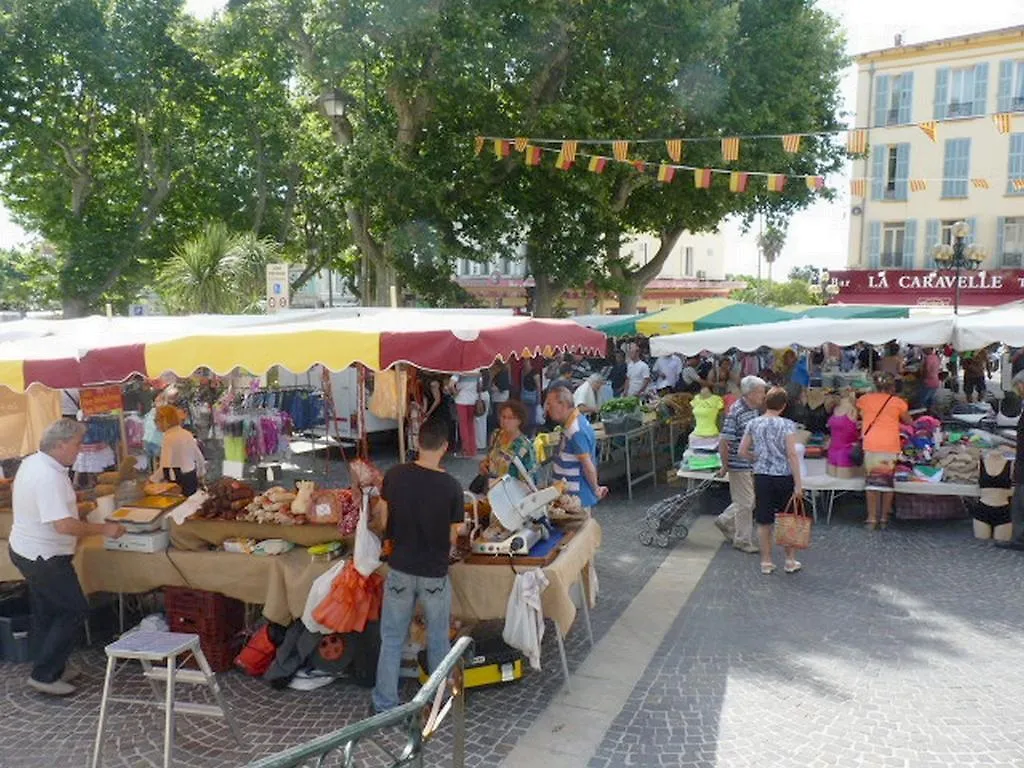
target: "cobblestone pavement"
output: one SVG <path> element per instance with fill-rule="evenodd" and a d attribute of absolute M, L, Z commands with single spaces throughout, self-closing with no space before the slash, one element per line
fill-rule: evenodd
<path fill-rule="evenodd" d="M 176 737 L 175 764 L 183 766 L 241 766 L 255 757 L 272 753 L 366 717 L 370 693 L 343 681 L 313 692 L 278 691 L 236 672 L 219 675 L 232 710 L 241 722 L 248 748 L 239 748 L 218 720 L 181 715 Z M 4 768 L 33 768 L 53 765 L 86 766 L 94 738 L 102 684 L 104 657 L 100 646 L 76 654 L 76 662 L 86 674 L 79 693 L 66 700 L 51 700 L 25 689 L 29 666 L 0 663 L 0 764 Z M 544 670 L 507 686 L 469 691 L 468 766 L 496 766 L 547 704 L 562 683 L 553 627 L 549 622 L 543 650 Z M 603 635 L 663 561 L 665 551 L 639 546 L 635 522 L 647 504 L 670 493 L 664 486 L 639 492 L 631 504 L 615 498 L 601 505 L 598 516 L 604 531 L 604 546 L 596 561 L 602 592 L 592 615 L 595 640 Z M 160 765 L 162 753 L 162 720 L 158 709 L 113 704 L 103 765 L 129 767 Z M 579 621 L 565 640 L 570 668 L 575 668 L 590 652 L 585 633 Z M 388 735 L 359 747 L 359 765 L 374 766 L 389 764 L 382 749 L 395 741 Z M 450 751 L 450 728 L 428 745 L 426 765 L 445 765 Z M 135 669 L 127 668 L 121 676 L 121 692 L 151 695 Z M 464 482 L 472 476 L 472 465 L 465 461 L 452 467 Z"/>
<path fill-rule="evenodd" d="M 1024 766 L 1024 557 L 972 539 L 969 522 L 906 524 L 871 534 L 850 520 L 816 528 L 814 546 L 802 556 L 803 573 L 761 576 L 755 559 L 725 547 L 719 551 L 590 762 L 590 768 L 621 766 L 685 766 L 695 768 L 814 768 L 820 767 L 935 768 L 950 766 Z"/>

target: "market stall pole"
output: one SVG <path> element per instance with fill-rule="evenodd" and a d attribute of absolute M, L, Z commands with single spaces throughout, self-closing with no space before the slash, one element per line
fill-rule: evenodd
<path fill-rule="evenodd" d="M 398 413 L 398 426 L 399 458 L 401 464 L 406 462 L 405 422 L 407 411 L 407 383 L 406 366 L 400 363 L 395 367 L 398 374 L 399 384 Z"/>

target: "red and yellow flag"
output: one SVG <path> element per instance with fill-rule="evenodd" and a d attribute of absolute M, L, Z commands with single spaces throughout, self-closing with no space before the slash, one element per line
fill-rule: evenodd
<path fill-rule="evenodd" d="M 712 170 L 708 168 L 698 168 L 694 170 L 694 183 L 696 188 L 703 189 L 710 188 L 712 177 Z"/>
<path fill-rule="evenodd" d="M 555 167 L 560 170 L 567 171 L 572 167 L 574 161 L 567 156 L 564 147 L 559 153 L 555 163 Z"/>
<path fill-rule="evenodd" d="M 911 192 L 919 192 L 927 190 L 927 180 L 923 179 L 913 179 L 909 181 L 909 187 Z"/>
<path fill-rule="evenodd" d="M 787 179 L 786 175 L 780 174 L 768 174 L 766 182 L 767 190 L 771 192 L 782 192 L 785 187 Z"/>
<path fill-rule="evenodd" d="M 1012 114 L 1008 113 L 1001 113 L 993 115 L 993 121 L 999 134 L 1007 134 L 1011 132 L 1012 128 Z"/>
<path fill-rule="evenodd" d="M 613 155 L 616 161 L 625 162 L 628 157 L 629 142 L 624 140 L 618 140 L 613 142 L 612 149 L 613 147 Z"/>
<path fill-rule="evenodd" d="M 750 175 L 747 172 L 733 171 L 730 175 L 729 187 L 731 192 L 738 193 L 746 192 Z"/>
<path fill-rule="evenodd" d="M 971 181 L 973 187 L 979 189 L 989 189 L 990 185 L 987 179 L 983 178 L 972 178 Z"/>
<path fill-rule="evenodd" d="M 495 156 L 499 159 L 507 158 L 511 152 L 511 144 L 509 141 L 501 139 L 496 139 L 494 142 L 494 150 Z"/>
<path fill-rule="evenodd" d="M 799 134 L 790 134 L 782 136 L 782 144 L 784 151 L 791 154 L 799 152 L 802 136 Z"/>
<path fill-rule="evenodd" d="M 851 196 L 863 198 L 866 194 L 866 180 L 862 178 L 850 180 Z"/>
<path fill-rule="evenodd" d="M 722 157 L 725 162 L 732 162 L 738 160 L 740 147 L 740 139 L 737 137 L 728 137 L 722 139 L 721 144 Z"/>
<path fill-rule="evenodd" d="M 588 163 L 588 170 L 598 174 L 602 173 L 606 166 L 608 160 L 606 157 L 598 156 L 591 156 Z"/>
<path fill-rule="evenodd" d="M 516 137 L 514 140 L 514 147 L 517 152 L 524 152 L 529 145 L 529 139 L 525 137 Z"/>
<path fill-rule="evenodd" d="M 683 147 L 683 141 L 680 139 L 670 139 L 666 141 L 666 149 L 671 160 L 676 163 L 681 162 Z"/>
<path fill-rule="evenodd" d="M 1015 191 L 1024 191 L 1024 178 L 1017 178 L 1012 181 Z"/>
<path fill-rule="evenodd" d="M 561 153 L 564 154 L 570 164 L 571 165 L 575 160 L 578 148 L 578 141 L 573 140 L 562 141 Z"/>
<path fill-rule="evenodd" d="M 540 165 L 542 156 L 542 151 L 540 147 L 531 145 L 527 145 L 524 150 L 525 158 L 525 162 L 527 166 L 536 166 Z"/>
<path fill-rule="evenodd" d="M 937 122 L 936 120 L 919 123 L 919 127 L 930 139 L 934 143 L 937 139 Z"/>
<path fill-rule="evenodd" d="M 868 141 L 868 131 L 863 129 L 852 130 L 847 133 L 847 151 L 851 154 L 859 155 L 863 154 L 867 151 Z"/>
<path fill-rule="evenodd" d="M 674 178 L 676 170 L 672 165 L 664 164 L 660 164 L 658 172 L 658 182 L 671 183 Z"/>
<path fill-rule="evenodd" d="M 812 192 L 819 191 L 824 188 L 824 176 L 807 176 L 805 180 L 807 188 Z"/>
<path fill-rule="evenodd" d="M 645 173 L 647 167 L 645 162 L 641 160 L 635 160 L 630 163 L 636 171 L 640 173 Z"/>
<path fill-rule="evenodd" d="M 479 155 L 484 147 L 485 141 L 484 136 L 476 136 L 474 146 L 474 154 Z"/>

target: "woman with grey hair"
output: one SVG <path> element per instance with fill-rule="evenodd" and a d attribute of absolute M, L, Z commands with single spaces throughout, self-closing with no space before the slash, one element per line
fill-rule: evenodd
<path fill-rule="evenodd" d="M 11 560 L 24 577 L 29 589 L 32 617 L 30 644 L 34 651 L 34 665 L 27 685 L 42 693 L 59 696 L 69 695 L 77 690 L 71 683 L 75 673 L 66 666 L 88 608 L 71 561 L 79 538 L 96 534 L 118 539 L 124 532 L 123 526 L 115 523 L 92 524 L 79 519 L 75 494 L 67 470 L 75 461 L 85 433 L 85 424 L 63 418 L 48 427 L 42 437 L 39 451 L 22 461 L 13 483 L 13 524 L 9 539 Z"/>

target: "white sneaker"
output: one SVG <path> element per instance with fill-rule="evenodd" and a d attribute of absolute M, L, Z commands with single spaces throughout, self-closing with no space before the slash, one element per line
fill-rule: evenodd
<path fill-rule="evenodd" d="M 28 685 L 35 690 L 46 695 L 57 696 L 67 696 L 76 692 L 77 688 L 69 683 L 59 680 L 49 683 L 42 682 L 30 677 L 28 680 Z"/>
<path fill-rule="evenodd" d="M 714 524 L 728 542 L 732 542 L 734 537 L 734 528 L 720 518 L 716 517 Z"/>

